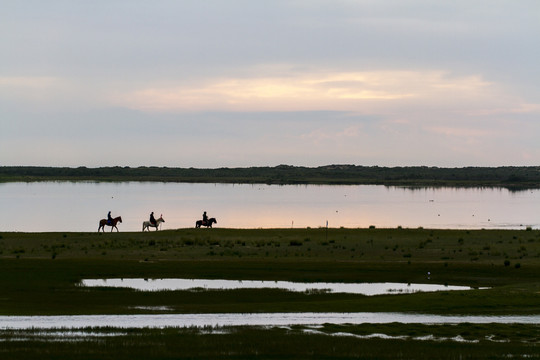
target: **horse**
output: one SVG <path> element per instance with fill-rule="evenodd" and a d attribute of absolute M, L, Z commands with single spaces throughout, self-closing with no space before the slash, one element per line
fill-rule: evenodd
<path fill-rule="evenodd" d="M 196 228 L 200 228 L 202 226 L 206 226 L 208 229 L 208 227 L 212 228 L 212 224 L 215 223 L 217 223 L 217 220 L 215 218 L 211 218 L 205 223 L 203 223 L 203 220 L 200 220 L 196 221 Z"/>
<path fill-rule="evenodd" d="M 142 230 L 144 233 L 145 229 L 148 229 L 149 232 L 150 231 L 149 228 L 151 227 L 155 227 L 157 231 L 160 224 L 166 221 L 162 218 L 162 214 L 160 217 L 161 218 L 156 219 L 156 224 L 153 224 L 149 221 L 144 221 L 142 225 Z"/>
<path fill-rule="evenodd" d="M 107 220 L 108 219 L 101 219 L 99 223 L 98 231 L 99 233 L 102 228 L 104 233 L 104 225 L 111 226 L 111 233 L 115 227 L 118 233 L 117 223 L 119 222 L 122 223 L 122 219 L 120 215 L 112 220 L 112 224 L 109 224 Z"/>

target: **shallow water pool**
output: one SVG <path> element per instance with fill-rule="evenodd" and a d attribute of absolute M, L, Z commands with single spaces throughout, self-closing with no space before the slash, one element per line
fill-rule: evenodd
<path fill-rule="evenodd" d="M 421 292 L 471 290 L 475 288 L 464 286 L 454 286 L 435 284 L 393 283 L 330 283 L 326 282 L 308 283 L 281 281 L 237 280 L 187 279 L 174 278 L 164 279 L 120 278 L 112 278 L 110 279 L 86 279 L 81 281 L 80 285 L 87 287 L 119 287 L 130 288 L 142 291 L 185 290 L 223 290 L 246 289 L 280 289 L 297 292 L 305 292 L 314 291 L 336 293 L 342 293 L 359 294 L 368 296 L 390 294 L 399 294 Z"/>

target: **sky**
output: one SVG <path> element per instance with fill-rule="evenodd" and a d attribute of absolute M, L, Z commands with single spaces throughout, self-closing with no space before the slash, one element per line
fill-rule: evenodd
<path fill-rule="evenodd" d="M 540 166 L 540 2 L 536 0 L 464 0 L 446 1 L 418 0 L 163 0 L 95 0 L 0 0 L 0 166 L 156 166 L 210 168 L 289 165 L 313 167 L 332 164 L 459 167 L 470 166 Z"/>

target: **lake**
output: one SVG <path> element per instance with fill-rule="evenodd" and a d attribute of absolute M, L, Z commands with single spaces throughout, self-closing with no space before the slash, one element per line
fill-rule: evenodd
<path fill-rule="evenodd" d="M 148 220 L 150 212 L 154 211 L 156 218 L 163 214 L 164 221 L 161 230 L 193 227 L 204 211 L 219 221 L 214 227 L 237 228 L 281 228 L 332 227 L 364 228 L 369 226 L 384 227 L 402 227 L 490 229 L 517 229 L 529 227 L 540 228 L 540 193 L 538 189 L 514 192 L 501 188 L 425 188 L 413 189 L 397 187 L 358 185 L 275 185 L 130 182 L 118 183 L 76 182 L 30 182 L 0 183 L 0 231 L 44 232 L 55 231 L 97 231 L 99 220 L 106 217 L 108 211 L 112 211 L 112 216 L 122 216 L 123 222 L 118 225 L 120 231 L 141 231 L 143 221 Z"/>
<path fill-rule="evenodd" d="M 142 328 L 231 326 L 280 326 L 303 325 L 343 324 L 384 324 L 391 323 L 416 324 L 460 324 L 464 323 L 481 324 L 497 323 L 504 324 L 540 324 L 540 316 L 534 315 L 499 316 L 495 315 L 438 315 L 405 313 L 365 312 L 363 313 L 223 313 L 201 314 L 151 314 L 129 315 L 81 315 L 37 316 L 0 316 L 0 330 L 13 329 L 65 329 L 107 326 L 113 328 Z"/>

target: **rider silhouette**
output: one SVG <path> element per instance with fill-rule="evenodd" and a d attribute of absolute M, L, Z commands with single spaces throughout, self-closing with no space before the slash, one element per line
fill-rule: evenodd
<path fill-rule="evenodd" d="M 152 211 L 150 215 L 150 220 L 151 224 L 156 225 L 156 221 L 154 217 L 154 213 Z"/>
<path fill-rule="evenodd" d="M 208 220 L 208 218 L 205 210 L 203 214 L 202 218 L 203 217 L 202 221 L 204 225 L 206 225 Z"/>
<path fill-rule="evenodd" d="M 113 221 L 113 219 L 111 215 L 111 211 L 109 211 L 107 217 L 107 221 L 108 225 L 112 225 Z"/>

